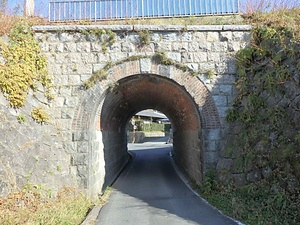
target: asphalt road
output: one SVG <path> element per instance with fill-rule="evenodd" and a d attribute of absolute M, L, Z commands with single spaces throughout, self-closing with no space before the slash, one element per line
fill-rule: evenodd
<path fill-rule="evenodd" d="M 176 172 L 171 161 L 170 155 L 171 145 L 157 142 L 149 142 L 142 144 L 128 145 L 134 157 L 114 184 L 112 193 L 107 204 L 101 210 L 98 216 L 96 224 L 99 225 L 185 225 L 190 224 L 213 225 L 229 225 L 237 223 L 223 215 L 200 198 L 183 182 Z"/>

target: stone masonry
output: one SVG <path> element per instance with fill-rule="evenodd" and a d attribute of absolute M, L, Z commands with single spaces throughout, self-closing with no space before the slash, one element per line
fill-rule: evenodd
<path fill-rule="evenodd" d="M 200 173 L 204 173 L 206 169 L 216 166 L 221 151 L 224 146 L 226 133 L 228 128 L 225 119 L 226 112 L 235 96 L 234 84 L 236 69 L 234 56 L 237 51 L 248 44 L 250 27 L 245 25 L 235 26 L 226 25 L 214 26 L 146 26 L 138 25 L 106 26 L 91 25 L 87 26 L 34 26 L 35 37 L 39 42 L 43 53 L 48 60 L 49 75 L 53 77 L 55 99 L 50 103 L 38 100 L 30 93 L 25 107 L 18 110 L 10 109 L 4 97 L 0 94 L 0 125 L 1 129 L 0 150 L 0 195 L 6 195 L 12 188 L 20 187 L 28 182 L 38 184 L 45 183 L 47 188 L 56 190 L 65 185 L 76 186 L 93 196 L 99 194 L 105 186 L 112 182 L 129 158 L 126 152 L 126 137 L 116 129 L 103 130 L 103 122 L 115 108 L 110 108 L 122 103 L 121 98 L 107 95 L 107 90 L 120 81 L 134 75 L 145 76 L 150 74 L 172 80 L 177 89 L 184 90 L 191 98 L 198 110 L 200 121 L 197 132 L 193 132 L 188 140 L 190 131 L 180 134 L 181 145 L 177 142 L 179 156 L 190 162 L 191 166 L 184 168 L 188 175 L 194 179 L 201 177 L 193 172 L 194 165 L 203 163 L 203 167 L 197 167 Z M 160 65 L 147 58 L 126 62 L 126 58 L 137 55 L 152 56 L 159 51 L 165 53 L 168 58 L 178 63 L 182 63 L 199 72 L 197 77 L 193 77 L 172 65 Z M 108 62 L 116 63 L 124 60 L 110 69 L 108 79 L 100 82 L 87 91 L 83 86 L 84 81 L 90 78 L 92 73 L 104 67 Z M 42 104 L 50 114 L 51 120 L 48 124 L 37 124 L 30 119 L 30 108 Z M 101 40 L 89 30 L 93 29 L 110 30 L 116 33 L 116 41 L 103 52 Z M 141 29 L 151 31 L 149 44 L 141 46 L 138 33 Z M 24 124 L 19 124 L 15 117 L 21 113 L 25 115 L 27 119 Z M 109 97 L 117 104 L 107 103 Z M 199 149 L 197 154 L 192 152 L 192 148 Z"/>

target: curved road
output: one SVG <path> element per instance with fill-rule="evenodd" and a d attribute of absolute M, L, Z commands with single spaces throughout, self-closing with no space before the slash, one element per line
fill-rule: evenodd
<path fill-rule="evenodd" d="M 107 204 L 101 209 L 96 222 L 97 225 L 185 225 L 189 224 L 212 225 L 229 225 L 237 223 L 223 215 L 206 203 L 192 192 L 181 179 L 176 172 L 172 164 L 169 153 L 172 146 L 161 142 L 148 142 L 143 144 L 129 144 L 130 151 L 133 155 L 133 159 L 127 166 L 120 176 L 113 185 L 113 191 Z"/>

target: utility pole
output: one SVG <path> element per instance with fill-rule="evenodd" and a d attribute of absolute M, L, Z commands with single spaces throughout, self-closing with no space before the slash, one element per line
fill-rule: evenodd
<path fill-rule="evenodd" d="M 26 16 L 30 16 L 28 17 L 33 16 L 34 16 L 34 0 L 25 0 L 24 9 L 24 15 Z"/>

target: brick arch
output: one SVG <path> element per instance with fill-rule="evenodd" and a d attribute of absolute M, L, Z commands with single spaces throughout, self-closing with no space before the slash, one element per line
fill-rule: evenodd
<path fill-rule="evenodd" d="M 168 66 L 154 63 L 149 59 L 140 59 L 140 60 L 125 62 L 112 68 L 108 71 L 109 75 L 107 80 L 102 81 L 93 87 L 81 101 L 81 105 L 79 105 L 75 112 L 75 115 L 72 126 L 73 130 L 79 130 L 86 129 L 93 124 L 96 126 L 98 121 L 88 121 L 88 114 L 93 116 L 89 118 L 94 118 L 95 114 L 100 111 L 88 105 L 90 101 L 95 102 L 95 104 L 103 99 L 104 91 L 112 84 L 126 77 L 138 74 L 154 74 L 172 79 L 177 83 L 185 88 L 185 89 L 192 97 L 199 108 L 201 116 L 202 128 L 205 129 L 216 129 L 221 128 L 220 120 L 217 108 L 211 95 L 207 87 L 203 84 L 201 80 L 194 76 L 191 76 L 188 72 L 184 72 L 171 65 Z"/>
<path fill-rule="evenodd" d="M 164 113 L 171 120 L 173 131 L 182 130 L 180 131 L 186 130 L 193 131 L 201 129 L 201 121 L 198 108 L 194 101 L 182 86 L 179 85 L 171 79 L 165 77 L 152 74 L 139 74 L 126 77 L 118 81 L 117 87 L 112 91 L 107 92 L 101 111 L 101 131 L 117 131 L 126 130 L 126 125 L 130 118 L 138 112 L 145 109 L 153 109 Z"/>
<path fill-rule="evenodd" d="M 202 129 L 220 129 L 220 121 L 216 106 L 209 92 L 205 86 L 197 77 L 193 77 L 188 73 L 178 69 L 174 66 L 168 66 L 153 63 L 150 59 L 140 59 L 140 60 L 125 62 L 112 68 L 108 71 L 109 75 L 107 79 L 100 82 L 90 89 L 86 91 L 82 90 L 80 102 L 76 109 L 72 124 L 73 134 L 73 141 L 77 143 L 77 152 L 87 152 L 84 165 L 78 165 L 87 174 L 78 174 L 79 182 L 83 187 L 92 192 L 112 182 L 116 176 L 128 159 L 126 138 L 120 134 L 118 130 L 101 131 L 100 121 L 101 113 L 105 107 L 111 107 L 105 102 L 110 95 L 107 94 L 110 87 L 120 81 L 128 79 L 133 76 L 155 76 L 163 78 L 173 82 L 175 86 L 187 93 L 195 104 L 196 109 L 201 117 L 201 125 L 197 131 L 191 131 L 178 132 L 176 145 L 177 159 L 189 176 L 196 181 L 201 180 L 203 171 L 203 151 Z M 101 163 L 98 156 L 104 154 L 100 157 L 108 159 L 113 158 L 116 162 L 103 161 Z M 185 152 L 179 149 L 187 149 L 186 145 L 190 149 Z M 80 180 L 86 175 L 85 182 Z M 120 146 L 113 144 L 117 140 Z M 199 167 L 195 168 L 196 163 Z M 102 169 L 99 169 L 103 163 Z M 100 180 L 96 177 L 102 177 Z M 110 156 L 113 152 L 114 156 Z M 109 108 L 105 111 L 111 110 Z"/>

